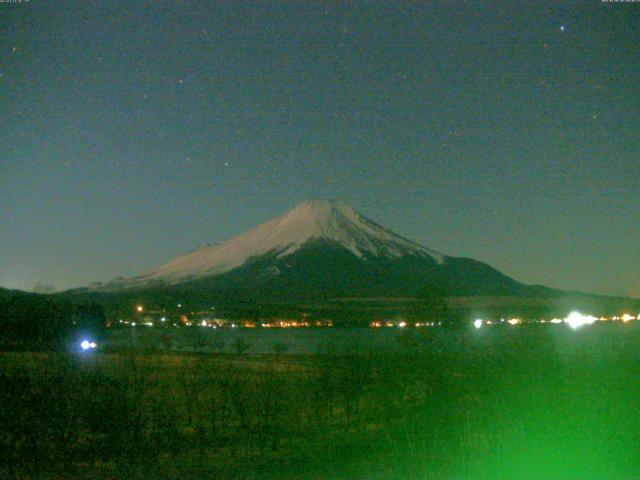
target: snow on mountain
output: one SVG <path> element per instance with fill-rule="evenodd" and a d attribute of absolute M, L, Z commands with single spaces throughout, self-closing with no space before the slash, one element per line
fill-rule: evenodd
<path fill-rule="evenodd" d="M 267 254 L 274 254 L 279 258 L 285 257 L 315 241 L 327 241 L 341 246 L 360 258 L 372 257 L 401 257 L 407 255 L 419 257 L 430 257 L 438 263 L 443 263 L 445 256 L 406 239 L 390 231 L 361 215 L 343 202 L 328 200 L 311 200 L 303 203 L 276 219 L 260 225 L 237 237 L 219 244 L 201 246 L 159 267 L 137 277 L 115 280 L 102 287 L 107 289 L 138 288 L 154 282 L 177 284 L 204 277 L 226 273 L 246 263 L 249 259 Z"/>

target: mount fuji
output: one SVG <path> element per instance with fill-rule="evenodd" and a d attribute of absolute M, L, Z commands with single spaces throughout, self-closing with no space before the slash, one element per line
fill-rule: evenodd
<path fill-rule="evenodd" d="M 120 278 L 104 284 L 92 284 L 84 291 L 108 293 L 130 293 L 152 291 L 161 294 L 188 294 L 209 298 L 230 298 L 246 301 L 280 301 L 366 297 L 402 297 L 429 298 L 438 295 L 519 295 L 532 288 L 514 280 L 486 264 L 472 259 L 449 256 L 418 244 L 400 236 L 363 216 L 341 201 L 311 200 L 301 204 L 279 217 L 225 242 L 201 246 L 143 274 L 130 278 Z"/>

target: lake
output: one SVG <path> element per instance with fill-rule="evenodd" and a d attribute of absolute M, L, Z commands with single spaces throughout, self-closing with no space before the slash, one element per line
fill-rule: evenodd
<path fill-rule="evenodd" d="M 496 325 L 475 329 L 470 325 L 455 329 L 448 327 L 398 328 L 338 327 L 328 328 L 220 328 L 216 329 L 203 327 L 171 328 L 159 328 L 142 326 L 111 330 L 103 346 L 114 348 L 131 348 L 193 352 L 269 354 L 275 353 L 300 354 L 352 354 L 376 352 L 384 352 L 456 351 L 465 352 L 475 350 L 481 351 L 511 342 L 514 348 L 544 347 L 560 354 L 570 354 L 579 351 L 612 353 L 621 348 L 636 348 L 640 343 L 640 321 L 628 322 L 599 322 L 573 331 L 567 324 Z"/>

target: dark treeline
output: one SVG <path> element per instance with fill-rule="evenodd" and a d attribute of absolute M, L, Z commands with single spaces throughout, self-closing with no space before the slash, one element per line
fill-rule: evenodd
<path fill-rule="evenodd" d="M 75 336 L 84 333 L 89 333 L 94 338 L 101 338 L 104 332 L 106 318 L 103 307 L 95 303 L 77 303 L 65 298 L 16 291 L 7 293 L 0 297 L 0 350 L 57 350 L 61 348 Z"/>

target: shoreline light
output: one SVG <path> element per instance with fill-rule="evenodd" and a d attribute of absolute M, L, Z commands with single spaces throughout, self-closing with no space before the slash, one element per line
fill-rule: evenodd
<path fill-rule="evenodd" d="M 565 318 L 565 322 L 574 330 L 576 330 L 585 325 L 589 325 L 595 322 L 598 318 L 588 315 L 584 315 L 577 311 L 573 311 Z"/>

